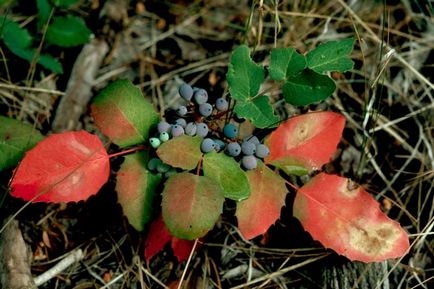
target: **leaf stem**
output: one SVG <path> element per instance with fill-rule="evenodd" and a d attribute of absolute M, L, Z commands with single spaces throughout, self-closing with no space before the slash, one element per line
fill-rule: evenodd
<path fill-rule="evenodd" d="M 297 191 L 299 190 L 299 187 L 298 187 L 290 182 L 291 181 L 285 180 L 286 184 L 290 186 L 292 188 Z"/>
<path fill-rule="evenodd" d="M 134 152 L 146 149 L 148 148 L 148 146 L 142 145 L 133 148 L 118 152 L 114 153 L 109 155 L 109 158 L 120 156 Z"/>

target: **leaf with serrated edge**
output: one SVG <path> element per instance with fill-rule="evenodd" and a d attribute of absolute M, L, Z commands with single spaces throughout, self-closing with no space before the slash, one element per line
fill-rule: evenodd
<path fill-rule="evenodd" d="M 258 128 L 269 128 L 277 126 L 280 120 L 278 116 L 275 115 L 272 107 L 269 101 L 267 96 L 263 95 L 252 99 L 245 102 L 237 102 L 235 106 L 234 110 L 238 117 L 245 118 L 249 120 Z"/>
<path fill-rule="evenodd" d="M 93 101 L 91 108 L 91 114 L 95 121 L 96 125 L 104 135 L 111 139 L 118 146 L 123 147 L 140 144 L 146 141 L 149 136 L 150 129 L 158 124 L 159 120 L 159 116 L 155 111 L 151 103 L 146 101 L 139 88 L 135 87 L 129 80 L 122 79 L 111 83 L 100 92 Z"/>
<path fill-rule="evenodd" d="M 21 198 L 27 201 L 38 202 L 52 202 L 56 203 L 65 202 L 76 202 L 84 200 L 97 193 L 104 183 L 108 180 L 110 171 L 109 158 L 105 149 L 102 143 L 98 137 L 85 131 L 80 131 L 74 132 L 70 131 L 58 134 L 53 134 L 41 141 L 32 149 L 26 152 L 25 156 L 16 170 L 10 185 L 12 196 Z"/>
<path fill-rule="evenodd" d="M 162 213 L 164 221 L 171 234 L 178 238 L 192 240 L 204 236 L 207 232 L 213 228 L 223 210 L 224 197 L 221 187 L 211 178 L 204 176 L 200 176 L 185 172 L 171 176 L 165 183 L 162 198 Z"/>
<path fill-rule="evenodd" d="M 338 176 L 321 173 L 313 178 L 308 183 L 298 190 L 294 203 L 294 216 L 298 218 L 306 230 L 311 234 L 313 238 L 321 242 L 325 247 L 330 248 L 353 261 L 372 262 L 380 262 L 390 258 L 400 257 L 407 253 L 409 246 L 408 234 L 402 229 L 398 223 L 390 219 L 380 210 L 378 202 L 360 186 L 347 179 Z"/>
<path fill-rule="evenodd" d="M 238 163 L 233 158 L 226 155 L 223 153 L 211 152 L 204 155 L 203 165 L 204 175 L 213 179 L 222 187 L 224 196 L 227 198 L 238 201 L 242 200 L 248 197 L 250 193 L 250 185 L 245 171 L 241 169 Z"/>
<path fill-rule="evenodd" d="M 336 41 L 331 41 L 324 43 L 320 45 L 316 48 L 308 53 L 306 57 L 307 61 L 307 66 L 311 69 L 319 73 L 322 73 L 328 71 L 335 71 L 344 72 L 349 70 L 353 68 L 354 63 L 349 57 L 349 55 L 353 49 L 354 39 L 352 38 Z"/>
<path fill-rule="evenodd" d="M 270 78 L 274 80 L 284 80 L 289 77 L 295 75 L 299 73 L 306 68 L 306 60 L 304 56 L 300 54 L 293 48 L 274 48 L 271 52 L 270 66 L 269 67 Z"/>
<path fill-rule="evenodd" d="M 16 166 L 23 156 L 25 152 L 33 147 L 44 138 L 42 134 L 31 126 L 20 121 L 8 117 L 0 116 L 0 152 L 1 150 L 0 159 L 0 171 L 6 169 Z"/>
<path fill-rule="evenodd" d="M 164 143 L 158 148 L 156 152 L 160 159 L 165 163 L 173 167 L 180 168 L 186 170 L 190 170 L 195 168 L 202 157 L 202 153 L 200 148 L 202 140 L 203 139 L 197 136 L 194 137 L 186 135 L 182 135 L 174 138 Z"/>
<path fill-rule="evenodd" d="M 237 203 L 236 216 L 238 220 L 238 226 L 243 237 L 249 240 L 261 234 L 265 233 L 268 229 L 280 216 L 281 209 L 285 204 L 285 199 L 287 192 L 284 179 L 270 169 L 260 161 L 258 161 L 258 165 L 256 169 L 247 171 L 247 174 L 252 188 L 251 193 L 249 198 Z"/>
<path fill-rule="evenodd" d="M 136 230 L 141 231 L 144 229 L 144 225 L 149 222 L 153 211 L 155 198 L 157 194 L 156 189 L 161 180 L 160 176 L 152 173 L 147 170 L 147 166 L 148 152 L 143 151 L 126 156 L 116 176 L 116 190 L 118 197 L 118 202 L 121 204 L 123 211 L 129 222 Z"/>
<path fill-rule="evenodd" d="M 323 100 L 330 96 L 335 90 L 336 86 L 333 80 L 328 76 L 319 74 L 311 70 L 305 70 L 297 75 L 289 78 L 285 83 L 282 90 L 285 100 L 289 103 L 296 106 L 307 105 Z"/>
<path fill-rule="evenodd" d="M 342 135 L 345 124 L 345 119 L 342 115 L 332 112 L 313 112 L 291 118 L 282 124 L 275 130 L 270 135 L 265 142 L 270 150 L 270 154 L 265 159 L 265 163 L 274 165 L 289 174 L 302 175 L 312 171 L 320 169 L 322 165 L 329 162 L 336 149 Z"/>
<path fill-rule="evenodd" d="M 249 48 L 243 44 L 235 50 L 232 54 L 227 73 L 227 79 L 230 93 L 232 98 L 239 101 L 245 101 L 249 98 L 257 95 L 261 85 L 264 80 L 265 74 L 264 68 L 260 65 L 256 64 L 251 58 Z"/>

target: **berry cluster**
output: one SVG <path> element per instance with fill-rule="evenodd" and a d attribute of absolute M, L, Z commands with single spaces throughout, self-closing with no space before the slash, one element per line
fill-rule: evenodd
<path fill-rule="evenodd" d="M 158 125 L 158 134 L 154 137 L 150 138 L 150 143 L 153 148 L 158 148 L 162 142 L 166 142 L 171 138 L 177 137 L 182 135 L 199 136 L 203 138 L 201 145 L 201 152 L 206 153 L 213 151 L 225 151 L 227 155 L 240 159 L 242 166 L 248 170 L 256 168 L 257 164 L 257 158 L 264 158 L 269 154 L 269 150 L 267 146 L 261 143 L 256 136 L 251 136 L 240 140 L 238 137 L 239 129 L 234 123 L 225 123 L 222 132 L 216 122 L 224 117 L 226 117 L 229 109 L 229 104 L 227 100 L 223 98 L 218 98 L 213 105 L 208 102 L 208 94 L 205 89 L 192 87 L 184 82 L 179 88 L 179 95 L 186 101 L 186 105 L 181 105 L 175 110 L 176 118 L 170 123 L 165 120 L 160 121 Z M 163 168 L 158 169 L 161 164 L 154 160 L 155 163 L 149 165 L 149 169 L 164 172 L 170 171 Z"/>

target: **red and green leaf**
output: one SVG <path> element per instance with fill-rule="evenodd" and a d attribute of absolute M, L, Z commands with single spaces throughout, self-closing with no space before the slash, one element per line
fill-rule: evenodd
<path fill-rule="evenodd" d="M 109 163 L 109 158 L 105 149 L 102 143 L 98 137 L 85 131 L 78 131 L 51 135 L 37 144 L 33 149 L 29 150 L 16 170 L 10 185 L 12 196 L 21 198 L 27 201 L 38 202 L 75 202 L 86 199 L 97 193 L 102 186 L 108 179 L 110 170 Z"/>
<path fill-rule="evenodd" d="M 400 227 L 399 223 L 390 219 L 380 210 L 378 202 L 360 186 L 356 185 L 348 179 L 337 176 L 320 173 L 298 191 L 294 203 L 294 214 L 300 221 L 305 229 L 311 234 L 313 238 L 321 242 L 325 247 L 330 248 L 353 261 L 372 262 L 379 262 L 386 259 L 399 257 L 405 254 L 409 248 L 409 241 L 407 233 Z"/>
<path fill-rule="evenodd" d="M 155 111 L 151 104 L 144 97 L 139 88 L 135 87 L 129 80 L 118 80 L 111 83 L 96 96 L 91 106 L 91 113 L 97 126 L 105 136 L 106 136 L 118 146 L 123 147 L 134 145 L 145 142 L 148 138 L 150 129 L 159 122 L 159 116 Z"/>
<path fill-rule="evenodd" d="M 258 167 L 254 170 L 247 171 L 248 178 L 251 186 L 251 193 L 248 199 L 242 201 L 237 204 L 236 216 L 238 220 L 238 226 L 243 237 L 247 239 L 251 239 L 266 232 L 271 225 L 279 218 L 281 209 L 285 204 L 285 198 L 288 191 L 285 184 L 285 180 L 278 175 L 261 162 L 258 162 Z"/>
<path fill-rule="evenodd" d="M 342 135 L 345 124 L 345 119 L 342 115 L 332 112 L 313 112 L 291 118 L 282 124 L 274 131 L 270 135 L 266 141 L 266 143 L 270 149 L 270 155 L 265 159 L 265 163 L 274 165 L 289 174 L 299 175 L 303 175 L 314 170 L 320 169 L 322 165 L 329 162 L 336 149 Z"/>
<path fill-rule="evenodd" d="M 233 158 L 228 156 L 223 153 L 211 152 L 204 155 L 203 165 L 204 175 L 209 177 L 216 181 L 222 188 L 225 197 L 231 199 L 238 201 L 245 199 L 250 195 L 250 185 L 245 171 L 241 169 L 238 163 Z"/>
<path fill-rule="evenodd" d="M 181 135 L 183 136 L 176 137 L 162 144 L 157 150 L 157 154 L 162 161 L 167 164 L 173 167 L 180 168 L 186 170 L 190 170 L 195 168 L 202 157 L 202 153 L 200 147 L 202 139 L 198 136 L 194 137 L 186 135 Z"/>
<path fill-rule="evenodd" d="M 162 216 L 161 216 L 151 224 L 145 243 L 145 248 L 144 252 L 145 260 L 148 262 L 157 254 L 164 249 L 165 245 L 169 242 L 171 242 L 171 246 L 175 256 L 178 260 L 178 262 L 182 262 L 188 259 L 194 244 L 194 242 L 189 240 L 180 239 L 171 236 L 166 226 L 163 221 Z"/>
<path fill-rule="evenodd" d="M 11 118 L 0 116 L 0 171 L 6 169 L 16 166 L 22 158 L 25 152 L 33 147 L 44 138 L 42 134 L 31 126 L 20 121 Z"/>
<path fill-rule="evenodd" d="M 144 225 L 149 222 L 155 205 L 156 189 L 161 180 L 161 176 L 152 173 L 147 170 L 147 152 L 143 151 L 126 156 L 116 177 L 116 190 L 118 195 L 118 199 L 129 222 L 136 230 L 141 231 L 144 229 Z"/>
<path fill-rule="evenodd" d="M 185 172 L 171 176 L 166 182 L 162 196 L 162 213 L 164 221 L 170 232 L 174 236 L 178 238 L 192 240 L 204 236 L 207 232 L 213 228 L 223 210 L 224 197 L 221 187 L 211 178 L 204 176 L 200 176 Z"/>

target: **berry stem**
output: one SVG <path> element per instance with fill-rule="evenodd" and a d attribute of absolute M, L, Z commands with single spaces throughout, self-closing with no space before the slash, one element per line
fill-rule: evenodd
<path fill-rule="evenodd" d="M 148 146 L 142 145 L 133 148 L 118 152 L 114 153 L 109 155 L 109 158 L 120 156 L 134 152 L 146 149 L 148 148 Z"/>

